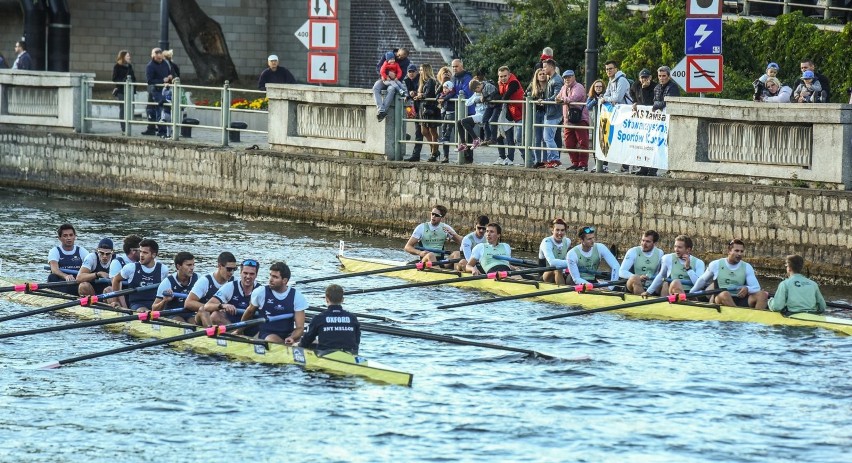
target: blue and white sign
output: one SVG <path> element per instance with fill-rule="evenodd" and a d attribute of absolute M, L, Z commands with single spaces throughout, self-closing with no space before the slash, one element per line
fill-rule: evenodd
<path fill-rule="evenodd" d="M 722 54 L 722 18 L 687 18 L 685 21 L 685 55 L 715 55 Z"/>

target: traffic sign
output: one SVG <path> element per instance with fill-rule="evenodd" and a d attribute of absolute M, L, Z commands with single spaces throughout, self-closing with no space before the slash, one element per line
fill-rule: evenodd
<path fill-rule="evenodd" d="M 310 49 L 310 20 L 307 20 L 295 33 L 295 35 L 306 48 Z"/>
<path fill-rule="evenodd" d="M 717 93 L 722 92 L 723 86 L 723 57 L 720 55 L 694 55 L 686 57 L 686 86 L 685 90 L 690 93 Z"/>
<path fill-rule="evenodd" d="M 308 0 L 308 10 L 309 8 L 308 17 L 311 19 L 337 19 L 337 0 Z"/>
<path fill-rule="evenodd" d="M 338 56 L 334 53 L 318 53 L 310 52 L 308 55 L 308 82 L 313 83 L 335 84 L 338 82 L 337 63 Z"/>
<path fill-rule="evenodd" d="M 686 67 L 687 59 L 685 56 L 671 71 L 671 77 L 674 82 L 683 89 L 686 90 L 687 85 L 686 80 Z"/>
<path fill-rule="evenodd" d="M 338 47 L 338 20 L 310 20 L 310 33 L 309 48 L 312 50 L 332 50 Z"/>
<path fill-rule="evenodd" d="M 687 0 L 686 5 L 686 15 L 688 18 L 707 17 L 721 18 L 722 14 L 723 0 Z"/>
<path fill-rule="evenodd" d="M 697 55 L 722 54 L 722 22 L 721 18 L 687 18 L 685 21 L 685 55 Z"/>

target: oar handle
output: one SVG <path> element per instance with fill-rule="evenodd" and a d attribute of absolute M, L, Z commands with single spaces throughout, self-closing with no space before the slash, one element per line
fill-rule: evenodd
<path fill-rule="evenodd" d="M 520 265 L 537 267 L 540 265 L 538 262 L 534 262 L 517 258 L 515 258 L 508 256 L 497 255 L 492 257 L 495 259 L 505 261 L 513 264 Z"/>
<path fill-rule="evenodd" d="M 440 255 L 449 254 L 451 251 L 446 250 L 429 248 L 421 246 L 417 245 L 419 246 L 414 246 L 415 249 L 418 250 L 430 252 L 436 254 L 442 254 Z"/>
<path fill-rule="evenodd" d="M 77 269 L 63 268 L 59 268 L 59 270 L 63 272 L 63 273 L 75 275 L 79 273 L 79 270 Z M 46 270 L 50 271 L 51 267 L 47 265 L 43 266 L 43 267 L 45 271 Z"/>

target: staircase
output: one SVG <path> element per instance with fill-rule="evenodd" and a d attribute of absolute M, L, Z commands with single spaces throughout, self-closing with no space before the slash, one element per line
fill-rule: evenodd
<path fill-rule="evenodd" d="M 479 37 L 484 33 L 488 32 L 493 22 L 497 20 L 501 13 L 508 13 L 512 11 L 506 0 L 448 0 L 457 14 L 464 29 L 472 42 L 476 42 Z"/>

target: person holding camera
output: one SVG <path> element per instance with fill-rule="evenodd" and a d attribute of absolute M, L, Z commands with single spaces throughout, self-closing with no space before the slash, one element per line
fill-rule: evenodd
<path fill-rule="evenodd" d="M 759 91 L 759 87 L 755 85 L 755 101 L 763 102 L 784 103 L 789 103 L 792 93 L 792 89 L 788 86 L 784 85 L 775 77 L 769 77 L 766 81 L 765 87 L 761 83 L 762 90 Z"/>

